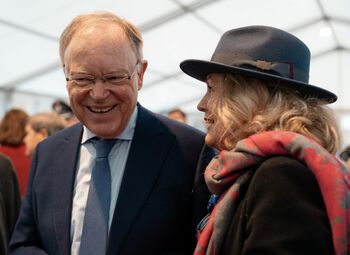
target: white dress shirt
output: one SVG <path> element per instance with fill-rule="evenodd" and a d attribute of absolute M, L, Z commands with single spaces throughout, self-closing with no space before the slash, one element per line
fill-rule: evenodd
<path fill-rule="evenodd" d="M 95 161 L 96 153 L 94 146 L 90 139 L 96 136 L 84 126 L 83 129 L 80 152 L 80 157 L 77 166 L 77 174 L 75 180 L 73 194 L 73 199 L 71 225 L 71 255 L 78 255 L 79 253 L 82 232 L 86 206 L 92 169 Z M 131 117 L 127 126 L 121 134 L 116 137 L 117 141 L 111 150 L 109 156 L 109 161 L 111 172 L 111 195 L 109 221 L 109 228 L 110 228 L 117 199 L 119 192 L 120 186 L 124 171 L 131 143 L 134 133 L 136 124 L 137 112 L 137 106 L 135 109 Z"/>

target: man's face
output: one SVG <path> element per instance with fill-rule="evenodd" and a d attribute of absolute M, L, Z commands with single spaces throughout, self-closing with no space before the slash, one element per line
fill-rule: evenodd
<path fill-rule="evenodd" d="M 77 118 L 83 124 L 91 131 L 98 136 L 104 138 L 112 138 L 120 134 L 127 125 L 131 115 L 136 105 L 137 99 L 138 91 L 142 86 L 143 75 L 147 65 L 146 61 L 138 60 L 124 32 L 120 28 L 112 27 L 107 25 L 86 29 L 75 34 L 64 55 L 65 73 L 67 78 L 77 77 L 82 78 L 88 77 L 98 78 L 90 86 L 84 87 L 80 87 L 73 81 L 68 81 L 67 86 L 71 106 Z M 101 77 L 119 76 L 126 77 L 132 75 L 129 79 L 125 79 L 117 84 L 113 84 L 103 81 Z"/>

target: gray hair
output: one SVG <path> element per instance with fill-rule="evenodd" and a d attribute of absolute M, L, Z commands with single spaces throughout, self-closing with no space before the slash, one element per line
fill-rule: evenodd
<path fill-rule="evenodd" d="M 125 19 L 119 17 L 111 12 L 99 11 L 80 15 L 74 18 L 71 22 L 65 29 L 61 35 L 59 45 L 60 58 L 63 66 L 64 64 L 64 56 L 65 52 L 71 41 L 74 35 L 80 30 L 84 28 L 98 24 L 115 25 L 122 28 L 130 42 L 131 46 L 135 53 L 138 59 L 142 59 L 143 55 L 142 50 L 143 45 L 143 41 L 141 33 L 138 28 L 131 23 Z"/>
<path fill-rule="evenodd" d="M 33 115 L 29 117 L 28 123 L 35 132 L 39 132 L 43 129 L 47 130 L 48 136 L 49 136 L 65 128 L 66 127 L 66 123 L 64 119 L 56 113 L 52 112 L 44 112 L 42 113 L 38 113 Z"/>

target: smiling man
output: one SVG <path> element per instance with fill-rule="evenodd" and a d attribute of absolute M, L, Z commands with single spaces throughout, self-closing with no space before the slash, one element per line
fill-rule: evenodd
<path fill-rule="evenodd" d="M 80 123 L 46 139 L 38 145 L 34 154 L 28 189 L 17 225 L 10 246 L 11 254 L 88 254 L 140 254 L 191 253 L 194 247 L 195 227 L 199 220 L 205 213 L 208 192 L 204 184 L 203 175 L 204 168 L 214 154 L 204 143 L 204 136 L 200 131 L 149 111 L 141 106 L 137 101 L 137 95 L 143 84 L 143 77 L 147 67 L 147 61 L 143 59 L 142 48 L 142 37 L 139 31 L 127 21 L 107 12 L 97 12 L 76 17 L 63 32 L 60 39 L 60 56 L 67 83 L 67 88 L 72 109 Z"/>

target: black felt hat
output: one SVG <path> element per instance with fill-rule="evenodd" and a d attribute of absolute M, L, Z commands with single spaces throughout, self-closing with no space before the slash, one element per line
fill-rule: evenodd
<path fill-rule="evenodd" d="M 313 85 L 309 85 L 310 52 L 308 48 L 303 42 L 293 35 L 282 30 L 276 28 L 264 26 L 249 26 L 230 30 L 224 33 L 219 42 L 214 52 L 210 61 L 199 60 L 191 59 L 181 62 L 180 67 L 185 73 L 201 81 L 205 81 L 208 74 L 213 73 L 229 73 L 247 76 L 267 81 L 268 86 L 288 87 L 294 89 L 302 95 L 316 97 L 331 103 L 337 101 L 337 96 L 329 91 Z"/>

